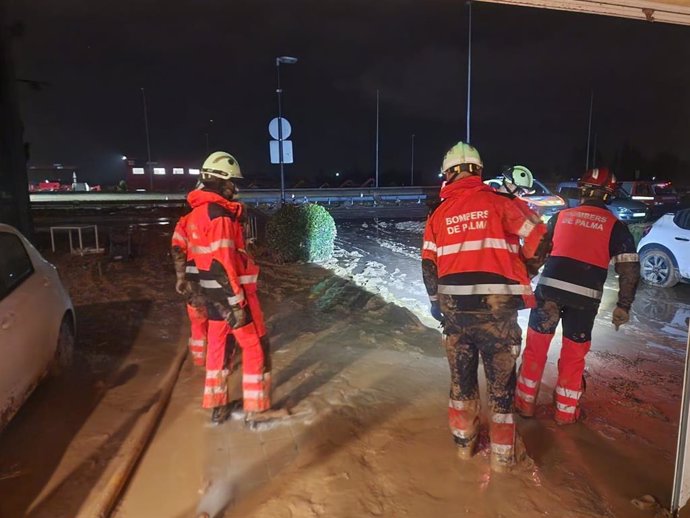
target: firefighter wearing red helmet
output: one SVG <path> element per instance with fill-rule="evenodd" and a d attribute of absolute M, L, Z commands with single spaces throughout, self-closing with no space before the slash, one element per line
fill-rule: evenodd
<path fill-rule="evenodd" d="M 480 406 L 477 371 L 481 355 L 486 375 L 490 410 L 489 431 L 491 443 L 490 468 L 495 471 L 510 471 L 515 463 L 517 433 L 514 419 L 515 363 L 521 346 L 521 330 L 516 318 L 518 309 L 535 305 L 529 277 L 522 261 L 536 258 L 547 228 L 541 221 L 533 221 L 520 210 L 511 198 L 500 194 L 481 181 L 483 163 L 476 148 L 461 141 L 449 150 L 442 163 L 445 181 L 440 194 L 442 201 L 429 217 L 425 229 L 422 256 L 423 279 L 430 299 L 432 315 L 444 325 L 443 344 L 446 350 L 451 374 L 451 383 L 448 413 L 449 424 L 460 459 L 468 459 L 474 454 L 478 439 Z"/>
<path fill-rule="evenodd" d="M 634 239 L 627 227 L 608 210 L 606 205 L 615 189 L 616 181 L 612 172 L 604 167 L 588 170 L 579 182 L 581 206 L 561 211 L 548 222 L 548 235 L 553 245 L 536 288 L 537 306 L 530 313 L 526 344 L 518 377 L 516 393 L 516 407 L 521 416 L 530 417 L 534 415 L 537 398 L 549 347 L 559 321 L 562 320 L 563 334 L 555 394 L 555 419 L 558 424 L 575 423 L 580 415 L 579 402 L 585 388 L 583 376 L 586 354 L 590 350 L 592 330 L 602 296 L 609 263 L 613 260 L 619 279 L 618 301 L 612 316 L 612 322 L 616 329 L 629 320 L 629 311 L 634 299 L 640 275 L 640 266 Z"/>

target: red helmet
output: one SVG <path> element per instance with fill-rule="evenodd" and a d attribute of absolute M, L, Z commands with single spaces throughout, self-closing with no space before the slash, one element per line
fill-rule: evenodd
<path fill-rule="evenodd" d="M 582 189 L 600 189 L 610 193 L 614 192 L 616 187 L 616 180 L 615 176 L 611 170 L 607 168 L 595 168 L 587 171 L 578 182 L 579 187 Z"/>

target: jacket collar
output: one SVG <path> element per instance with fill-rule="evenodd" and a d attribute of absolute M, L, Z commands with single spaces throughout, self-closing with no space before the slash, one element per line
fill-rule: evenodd
<path fill-rule="evenodd" d="M 604 201 L 599 199 L 593 198 L 588 198 L 583 203 L 582 201 L 581 206 L 590 206 L 608 210 L 608 208 Z"/>
<path fill-rule="evenodd" d="M 440 196 L 442 199 L 455 198 L 482 191 L 489 191 L 493 192 L 493 189 L 487 185 L 483 183 L 481 177 L 473 175 L 455 181 L 442 187 L 440 192 Z"/>

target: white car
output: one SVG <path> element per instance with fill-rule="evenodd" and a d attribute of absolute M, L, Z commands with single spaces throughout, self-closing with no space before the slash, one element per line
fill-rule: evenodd
<path fill-rule="evenodd" d="M 533 187 L 532 192 L 519 197 L 527 203 L 530 209 L 540 216 L 543 221 L 547 222 L 554 214 L 568 207 L 566 201 L 561 197 L 552 193 L 544 184 L 535 179 L 533 183 Z M 502 177 L 488 179 L 483 182 L 497 190 L 501 188 L 503 181 Z"/>
<path fill-rule="evenodd" d="M 39 252 L 13 227 L 0 223 L 0 431 L 8 423 L 44 376 L 53 365 L 64 366 L 71 362 L 73 352 L 76 323 L 73 306 L 54 266 L 43 258 Z"/>
<path fill-rule="evenodd" d="M 641 276 L 647 283 L 660 287 L 671 287 L 683 280 L 690 281 L 690 208 L 673 213 L 666 214 L 654 223 L 640 241 L 638 245 L 638 253 L 640 254 Z"/>

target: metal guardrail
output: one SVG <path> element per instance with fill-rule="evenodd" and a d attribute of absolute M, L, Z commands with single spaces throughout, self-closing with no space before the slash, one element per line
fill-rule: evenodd
<path fill-rule="evenodd" d="M 355 188 L 325 189 L 289 189 L 285 191 L 286 203 L 304 203 L 337 204 L 348 203 L 352 205 L 356 203 L 421 203 L 438 193 L 439 186 L 426 187 Z M 186 193 L 164 193 L 142 192 L 108 193 L 104 192 L 92 193 L 68 193 L 30 193 L 30 201 L 33 207 L 46 207 L 62 205 L 83 206 L 123 204 L 130 205 L 140 204 L 173 205 L 183 204 L 186 199 Z M 253 189 L 240 192 L 238 198 L 245 203 L 257 205 L 280 203 L 280 189 Z"/>

